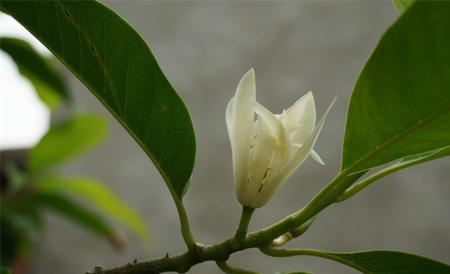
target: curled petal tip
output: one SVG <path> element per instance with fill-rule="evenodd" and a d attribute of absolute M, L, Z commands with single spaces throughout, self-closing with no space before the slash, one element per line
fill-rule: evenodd
<path fill-rule="evenodd" d="M 312 158 L 317 162 L 322 165 L 326 165 L 325 164 L 317 152 L 313 150 L 312 149 L 310 153 Z"/>
<path fill-rule="evenodd" d="M 242 78 L 243 79 L 247 79 L 255 81 L 254 80 L 255 76 L 255 72 L 253 68 L 250 68 L 244 75 Z"/>

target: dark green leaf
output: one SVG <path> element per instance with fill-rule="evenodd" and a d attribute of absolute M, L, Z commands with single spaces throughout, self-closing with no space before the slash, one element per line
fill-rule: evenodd
<path fill-rule="evenodd" d="M 439 274 L 450 273 L 450 266 L 434 260 L 416 255 L 394 251 L 367 251 L 369 252 L 347 253 L 328 253 L 329 258 L 347 265 L 367 274 L 396 274 L 400 273 L 405 274 Z"/>
<path fill-rule="evenodd" d="M 0 40 L 0 48 L 10 56 L 16 64 L 21 74 L 30 80 L 41 100 L 49 106 L 49 108 L 53 109 L 57 108 L 62 100 L 68 100 L 69 97 L 68 92 L 58 72 L 51 64 L 48 59 L 42 56 L 36 51 L 26 42 L 20 39 L 3 37 Z"/>
<path fill-rule="evenodd" d="M 78 114 L 70 119 L 50 128 L 50 129 L 37 145 L 31 149 L 28 160 L 28 165 L 31 171 L 37 171 L 48 168 L 63 161 L 67 160 L 89 149 L 103 139 L 106 133 L 107 124 L 105 120 L 102 116 L 91 114 Z"/>
<path fill-rule="evenodd" d="M 69 194 L 74 194 L 79 197 L 82 197 L 88 200 L 97 208 L 105 213 L 110 215 L 121 221 L 142 238 L 146 238 L 148 234 L 148 231 L 146 226 L 142 219 L 110 190 L 105 184 L 90 178 L 84 178 L 80 177 L 74 178 L 64 178 L 56 176 L 47 176 L 36 183 L 35 186 L 40 191 L 53 193 L 57 192 Z"/>
<path fill-rule="evenodd" d="M 109 9 L 94 1 L 41 1 L 21 2 L 1 0 L 0 4 L 2 9 L 9 13 L 30 31 L 76 74 L 97 97 L 114 115 L 135 139 L 153 161 L 165 180 L 172 193 L 181 198 L 192 172 L 195 154 L 195 141 L 193 129 L 188 112 L 182 101 L 163 74 L 151 52 L 141 37 L 122 19 Z"/>
<path fill-rule="evenodd" d="M 415 0 L 392 0 L 392 2 L 397 10 L 400 14 L 404 12 L 414 1 Z"/>
<path fill-rule="evenodd" d="M 450 95 L 448 91 L 450 84 L 450 27 L 450 2 L 446 1 L 435 2 L 429 1 L 420 1 L 414 3 L 384 35 L 363 70 L 357 82 L 350 101 L 343 151 L 342 170 L 348 169 L 354 172 L 365 170 L 402 158 L 439 149 L 450 145 Z M 449 155 L 444 153 L 439 156 Z"/>

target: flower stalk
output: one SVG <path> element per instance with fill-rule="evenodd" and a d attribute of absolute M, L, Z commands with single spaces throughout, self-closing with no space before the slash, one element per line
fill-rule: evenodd
<path fill-rule="evenodd" d="M 255 209 L 247 206 L 243 206 L 242 211 L 242 212 L 238 228 L 236 232 L 235 237 L 237 240 L 242 241 L 246 237 L 250 220 L 252 215 Z"/>

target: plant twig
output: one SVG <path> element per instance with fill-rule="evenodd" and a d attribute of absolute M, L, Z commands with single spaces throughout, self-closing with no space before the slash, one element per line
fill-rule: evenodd
<path fill-rule="evenodd" d="M 92 272 L 94 274 L 146 274 L 159 273 L 169 271 L 175 271 L 181 273 L 188 271 L 194 265 L 206 261 L 224 261 L 228 259 L 231 254 L 245 249 L 254 248 L 259 248 L 267 246 L 276 238 L 293 229 L 300 226 L 315 216 L 323 209 L 336 202 L 338 197 L 353 183 L 351 176 L 351 168 L 342 171 L 324 188 L 302 209 L 288 216 L 276 223 L 255 232 L 247 234 L 241 241 L 233 237 L 213 245 L 207 246 L 199 246 L 194 244 L 194 248 L 182 254 L 174 256 L 167 256 L 149 261 L 134 264 L 130 264 L 117 268 Z"/>

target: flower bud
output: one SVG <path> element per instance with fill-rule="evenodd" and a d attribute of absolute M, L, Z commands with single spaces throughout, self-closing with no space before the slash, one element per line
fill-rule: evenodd
<path fill-rule="evenodd" d="M 232 150 L 235 188 L 239 202 L 243 205 L 254 208 L 258 208 L 264 206 L 278 189 L 309 156 L 323 165 L 323 162 L 313 148 L 324 122 L 326 115 L 330 109 L 331 104 L 323 117 L 316 126 L 316 112 L 313 94 L 309 92 L 299 99 L 289 108 L 277 116 L 256 101 L 255 74 L 253 68 L 243 76 L 238 85 L 235 96 L 229 102 L 226 112 L 226 122 Z"/>

